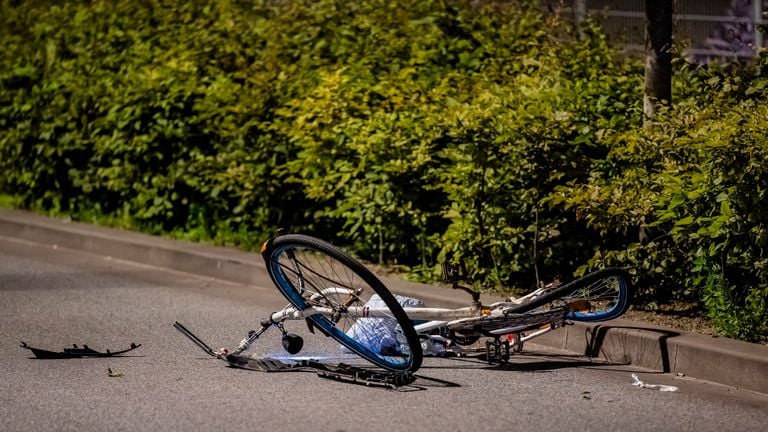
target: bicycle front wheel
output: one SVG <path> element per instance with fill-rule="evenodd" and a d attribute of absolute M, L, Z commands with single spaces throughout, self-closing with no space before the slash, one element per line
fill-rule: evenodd
<path fill-rule="evenodd" d="M 333 311 L 329 314 L 314 314 L 307 318 L 315 326 L 350 350 L 378 366 L 389 370 L 414 372 L 420 367 L 422 360 L 422 351 L 419 339 L 411 322 L 396 299 L 376 276 L 361 264 L 334 246 L 320 239 L 300 234 L 287 234 L 268 240 L 262 248 L 262 254 L 273 282 L 292 305 L 300 310 L 315 307 Z M 375 318 L 346 312 L 353 309 L 359 311 L 374 304 L 378 314 Z"/>
<path fill-rule="evenodd" d="M 633 293 L 628 274 L 623 270 L 616 268 L 608 268 L 594 272 L 555 289 L 530 302 L 517 307 L 509 312 L 522 313 L 547 305 L 554 307 L 564 307 L 569 310 L 565 318 L 573 321 L 594 322 L 604 321 L 617 318 L 624 314 L 630 305 Z"/>

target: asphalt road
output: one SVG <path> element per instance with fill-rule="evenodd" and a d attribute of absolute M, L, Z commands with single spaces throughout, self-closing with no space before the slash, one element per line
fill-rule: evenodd
<path fill-rule="evenodd" d="M 76 251 L 57 249 L 0 237 L 0 431 L 56 430 L 61 431 L 173 431 L 221 428 L 238 430 L 347 431 L 515 430 L 646 431 L 651 429 L 685 431 L 764 431 L 768 420 L 768 396 L 665 374 L 653 373 L 622 365 L 610 365 L 533 346 L 502 368 L 471 359 L 426 359 L 410 392 L 398 392 L 326 380 L 311 372 L 254 372 L 235 369 L 205 355 L 171 326 L 177 319 L 215 346 L 236 344 L 257 319 L 285 304 L 276 289 L 268 286 L 246 286 L 117 261 Z M 18 344 L 22 340 L 36 347 L 58 350 L 74 343 L 99 350 L 127 348 L 133 341 L 143 346 L 123 358 L 38 360 Z M 298 324 L 289 329 L 306 335 L 306 356 L 338 356 L 337 345 L 320 336 L 308 335 Z M 631 386 L 631 373 L 636 371 L 644 382 L 679 386 L 679 392 L 665 393 Z M 282 357 L 277 334 L 268 335 L 252 351 Z M 108 368 L 123 376 L 110 378 Z"/>

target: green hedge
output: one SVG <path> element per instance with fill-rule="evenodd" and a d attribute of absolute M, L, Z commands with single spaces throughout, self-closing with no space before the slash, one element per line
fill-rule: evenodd
<path fill-rule="evenodd" d="M 616 135 L 616 145 L 606 160 L 607 170 L 594 172 L 589 183 L 561 185 L 552 202 L 565 209 L 581 214 L 589 229 L 597 231 L 605 238 L 626 237 L 633 240 L 614 248 L 601 248 L 589 263 L 594 266 L 629 265 L 639 282 L 642 301 L 658 303 L 676 299 L 701 300 L 714 322 L 726 335 L 757 342 L 768 335 L 768 258 L 765 251 L 768 244 L 768 135 L 765 130 L 768 113 L 768 56 L 764 51 L 755 68 L 743 67 L 736 73 L 726 73 L 715 66 L 698 70 L 693 77 L 684 69 L 679 73 L 693 87 L 699 87 L 697 95 L 683 100 L 672 110 L 668 110 L 653 130 L 633 130 Z"/>
<path fill-rule="evenodd" d="M 313 233 L 344 245 L 365 259 L 400 266 L 416 278 L 433 279 L 440 259 L 464 259 L 470 279 L 485 287 L 528 288 L 534 283 L 604 265 L 630 265 L 647 304 L 675 299 L 702 300 L 727 334 L 755 341 L 765 332 L 767 276 L 765 272 L 765 137 L 759 127 L 766 117 L 765 57 L 755 70 L 739 69 L 738 73 L 677 67 L 674 109 L 661 114 L 654 129 L 641 128 L 642 64 L 617 54 L 597 27 L 586 26 L 579 41 L 565 17 L 541 12 L 538 1 L 401 0 L 189 1 L 1 1 L 0 36 L 6 42 L 0 65 L 0 191 L 17 198 L 18 206 L 136 229 L 253 248 L 279 227 Z"/>

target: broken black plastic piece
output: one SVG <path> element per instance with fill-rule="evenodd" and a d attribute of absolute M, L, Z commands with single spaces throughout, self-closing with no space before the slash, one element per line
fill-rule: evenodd
<path fill-rule="evenodd" d="M 31 350 L 35 357 L 39 359 L 65 359 L 74 358 L 97 357 L 113 357 L 133 350 L 141 346 L 141 344 L 132 343 L 130 348 L 128 349 L 113 352 L 109 350 L 105 352 L 100 352 L 92 349 L 85 345 L 81 348 L 74 344 L 73 344 L 72 348 L 64 348 L 62 352 L 57 352 L 36 348 L 30 347 L 26 342 L 22 341 L 20 347 Z"/>

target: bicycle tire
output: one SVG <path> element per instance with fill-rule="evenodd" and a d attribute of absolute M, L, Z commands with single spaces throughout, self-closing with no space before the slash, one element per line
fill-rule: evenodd
<path fill-rule="evenodd" d="M 567 313 L 566 319 L 573 321 L 592 322 L 600 322 L 617 318 L 624 314 L 630 305 L 633 294 L 633 289 L 628 275 L 624 270 L 617 268 L 606 268 L 586 275 L 546 293 L 530 302 L 508 310 L 509 313 L 524 313 L 554 303 L 573 303 L 584 300 L 588 304 L 589 310 L 572 310 Z M 598 291 L 600 295 L 593 295 L 592 291 Z"/>
<path fill-rule="evenodd" d="M 423 355 L 420 341 L 412 323 L 392 293 L 363 265 L 336 247 L 318 238 L 300 234 L 286 234 L 267 240 L 262 249 L 262 254 L 272 281 L 293 306 L 300 310 L 315 306 L 332 307 L 338 315 L 331 318 L 318 314 L 307 317 L 312 324 L 350 350 L 374 364 L 388 370 L 402 372 L 414 372 L 420 367 Z M 387 324 L 392 326 L 399 325 L 400 331 L 397 352 L 379 352 L 371 347 L 370 340 L 381 336 L 372 334 L 376 329 L 368 329 L 378 324 L 374 320 L 395 320 Z M 386 306 L 388 318 L 354 318 L 345 314 L 346 306 L 364 306 L 375 294 Z M 359 289 L 361 293 L 353 295 L 347 291 L 343 294 L 333 293 L 333 288 Z"/>

